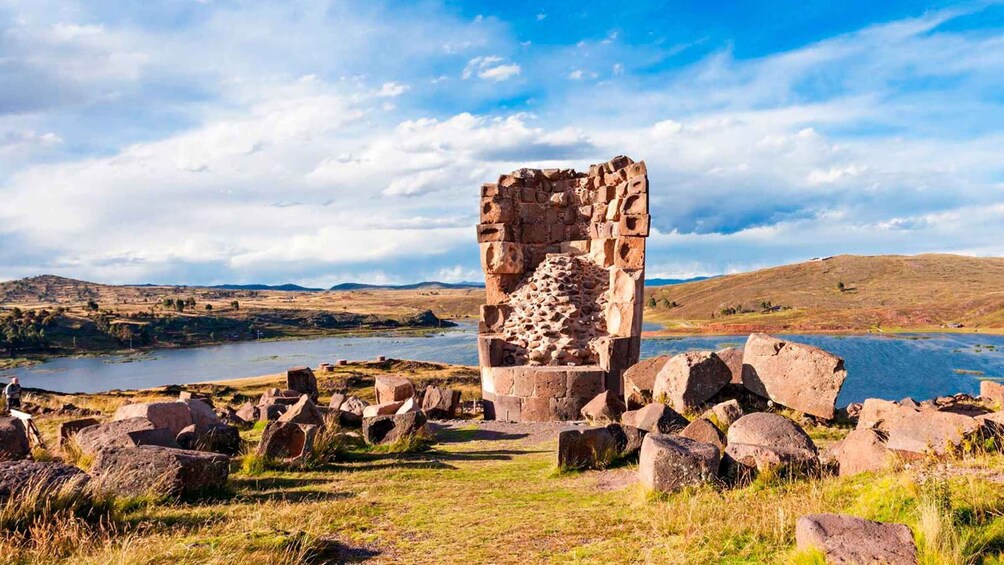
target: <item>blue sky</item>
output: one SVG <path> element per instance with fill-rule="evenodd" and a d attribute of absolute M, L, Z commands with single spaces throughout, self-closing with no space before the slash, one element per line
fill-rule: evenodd
<path fill-rule="evenodd" d="M 475 235 L 478 185 L 520 166 L 586 166 L 622 153 L 649 163 L 654 233 L 649 242 L 648 277 L 679 277 L 736 272 L 828 255 L 941 252 L 1004 256 L 1004 2 L 934 3 L 906 2 L 578 2 L 389 2 L 87 1 L 0 1 L 0 279 L 50 273 L 105 282 L 334 284 L 341 281 L 390 282 L 480 280 Z"/>

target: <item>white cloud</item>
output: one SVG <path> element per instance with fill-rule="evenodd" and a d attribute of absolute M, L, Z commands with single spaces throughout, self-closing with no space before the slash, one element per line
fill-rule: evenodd
<path fill-rule="evenodd" d="M 468 79 L 475 75 L 481 79 L 499 82 L 507 80 L 520 74 L 522 69 L 518 64 L 512 63 L 506 63 L 504 58 L 497 56 L 479 56 L 470 60 L 462 73 L 462 79 Z"/>
<path fill-rule="evenodd" d="M 382 86 L 377 96 L 386 97 L 396 97 L 401 95 L 411 88 L 407 85 L 401 84 L 394 82 L 385 82 Z"/>

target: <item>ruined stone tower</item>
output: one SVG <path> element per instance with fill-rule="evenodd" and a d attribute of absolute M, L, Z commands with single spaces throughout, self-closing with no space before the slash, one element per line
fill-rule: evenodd
<path fill-rule="evenodd" d="M 596 395 L 608 389 L 622 394 L 622 372 L 638 360 L 643 306 L 645 239 L 649 234 L 648 183 L 645 164 L 620 155 L 606 163 L 591 166 L 588 174 L 567 169 L 521 169 L 482 187 L 478 239 L 486 278 L 487 304 L 482 306 L 478 345 L 486 418 L 514 421 L 580 420 L 580 409 Z"/>

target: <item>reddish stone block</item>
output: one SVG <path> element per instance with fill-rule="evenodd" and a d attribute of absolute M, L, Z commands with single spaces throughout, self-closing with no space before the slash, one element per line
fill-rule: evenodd
<path fill-rule="evenodd" d="M 645 264 L 645 239 L 641 237 L 620 237 L 616 241 L 615 265 L 621 268 L 628 269 L 643 269 Z"/>
<path fill-rule="evenodd" d="M 644 215 L 649 213 L 648 197 L 647 193 L 642 193 L 638 194 L 629 194 L 625 196 L 622 208 L 622 214 L 631 216 Z"/>
<path fill-rule="evenodd" d="M 560 397 L 566 395 L 566 373 L 563 368 L 553 367 L 536 367 L 533 373 L 534 386 L 533 395 L 539 397 Z"/>
<path fill-rule="evenodd" d="M 479 224 L 477 230 L 478 243 L 509 241 L 507 242 L 515 242 L 519 240 L 518 233 L 518 225 L 497 223 L 499 224 Z"/>
<path fill-rule="evenodd" d="M 647 176 L 647 169 L 646 165 L 644 161 L 640 161 L 628 166 L 627 169 L 627 174 L 629 179 L 636 177 L 643 176 Z"/>
<path fill-rule="evenodd" d="M 486 286 L 486 302 L 490 305 L 495 305 L 505 303 L 508 299 L 508 294 L 514 291 L 518 285 L 521 279 L 521 275 L 498 275 L 486 274 L 485 278 Z"/>
<path fill-rule="evenodd" d="M 551 408 L 551 402 L 553 399 L 545 397 L 529 397 L 521 399 L 521 421 L 532 422 L 543 422 L 555 420 L 554 413 Z"/>
<path fill-rule="evenodd" d="M 598 367 L 568 367 L 567 376 L 567 386 L 565 396 L 583 398 L 587 402 L 603 391 L 605 387 L 605 372 Z"/>
<path fill-rule="evenodd" d="M 650 228 L 650 217 L 647 215 L 639 216 L 622 216 L 616 226 L 615 235 L 619 237 L 627 236 L 640 237 L 645 237 L 649 236 Z"/>
<path fill-rule="evenodd" d="M 503 303 L 498 305 L 481 305 L 481 322 L 479 326 L 479 333 L 493 334 L 498 333 L 502 330 L 506 319 L 512 310 L 511 306 Z"/>
<path fill-rule="evenodd" d="M 495 196 L 499 194 L 499 186 L 495 183 L 484 183 L 481 188 L 481 198 L 489 198 Z"/>
<path fill-rule="evenodd" d="M 631 195 L 646 193 L 648 192 L 648 178 L 643 176 L 641 177 L 635 177 L 628 181 L 627 180 L 626 194 Z"/>
<path fill-rule="evenodd" d="M 494 386 L 494 393 L 504 395 L 516 395 L 514 385 L 518 370 L 512 367 L 504 367 L 500 368 L 494 368 L 491 370 Z"/>
<path fill-rule="evenodd" d="M 482 268 L 486 274 L 518 274 L 523 272 L 524 262 L 522 246 L 518 243 L 504 242 L 490 242 L 480 244 L 481 250 Z"/>

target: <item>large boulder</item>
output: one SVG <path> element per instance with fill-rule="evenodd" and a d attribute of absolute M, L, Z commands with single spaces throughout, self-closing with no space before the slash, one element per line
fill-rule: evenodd
<path fill-rule="evenodd" d="M 558 435 L 557 458 L 557 465 L 559 469 L 591 469 L 605 467 L 619 457 L 621 450 L 614 436 L 608 428 L 594 427 L 570 427 L 560 431 Z"/>
<path fill-rule="evenodd" d="M 185 402 L 152 402 L 150 403 L 139 403 L 123 405 L 114 413 L 113 422 L 133 418 L 145 418 L 153 423 L 155 427 L 169 429 L 175 437 L 185 428 L 194 423 L 191 410 Z"/>
<path fill-rule="evenodd" d="M 61 423 L 58 427 L 59 445 L 62 447 L 81 430 L 87 427 L 99 425 L 99 421 L 93 418 L 84 418 Z"/>
<path fill-rule="evenodd" d="M 829 420 L 835 416 L 835 403 L 847 373 L 842 359 L 819 348 L 785 341 L 760 333 L 749 335 L 744 351 L 743 385 L 753 392 L 794 410 Z"/>
<path fill-rule="evenodd" d="M 460 405 L 461 397 L 461 391 L 442 387 L 428 386 L 427 387 L 423 396 L 422 409 L 430 419 L 451 419 L 456 417 Z"/>
<path fill-rule="evenodd" d="M 375 384 L 376 400 L 377 404 L 404 401 L 415 396 L 415 389 L 413 384 L 406 378 L 396 375 L 383 375 L 375 377 Z"/>
<path fill-rule="evenodd" d="M 985 380 L 980 382 L 980 397 L 991 404 L 998 409 L 1004 409 L 1004 384 L 996 381 L 991 381 Z"/>
<path fill-rule="evenodd" d="M 83 428 L 74 437 L 74 442 L 82 454 L 89 455 L 94 455 L 103 447 L 133 447 L 141 445 L 150 445 L 176 448 L 180 447 L 176 441 L 177 434 L 172 433 L 170 429 L 159 427 L 146 418 L 137 417 L 117 420 Z"/>
<path fill-rule="evenodd" d="M 742 385 L 743 358 L 744 354 L 742 349 L 730 347 L 715 352 L 717 356 L 728 366 L 731 376 L 729 384 Z"/>
<path fill-rule="evenodd" d="M 272 388 L 263 393 L 258 402 L 259 406 L 266 406 L 279 404 L 288 406 L 298 402 L 302 394 L 293 390 L 281 390 L 277 388 Z"/>
<path fill-rule="evenodd" d="M 397 401 L 365 406 L 362 413 L 363 419 L 384 415 L 389 415 L 396 414 L 398 411 L 405 403 L 404 401 Z"/>
<path fill-rule="evenodd" d="M 750 470 L 762 471 L 782 467 L 789 467 L 807 469 L 815 468 L 818 464 L 818 450 L 811 439 L 797 424 L 786 418 L 772 413 L 754 413 L 742 417 L 728 429 L 726 455 L 741 468 L 735 471 Z"/>
<path fill-rule="evenodd" d="M 359 427 L 362 422 L 364 410 L 369 404 L 365 401 L 353 395 L 349 395 L 344 400 L 339 407 L 339 421 L 344 426 Z"/>
<path fill-rule="evenodd" d="M 874 429 L 885 433 L 888 437 L 886 448 L 905 455 L 931 455 L 941 457 L 951 454 L 963 448 L 965 444 L 977 437 L 983 431 L 983 423 L 972 416 L 956 412 L 921 408 L 893 403 L 884 403 L 870 402 L 870 398 L 865 401 L 857 425 L 858 430 Z"/>
<path fill-rule="evenodd" d="M 206 427 L 200 427 L 193 424 L 181 432 L 176 438 L 178 445 L 184 449 L 218 453 L 230 456 L 236 456 L 241 451 L 241 440 L 238 428 L 230 425 L 222 424 Z"/>
<path fill-rule="evenodd" d="M 736 421 L 744 415 L 743 409 L 735 398 L 730 400 L 716 404 L 706 412 L 703 416 L 716 422 L 722 429 L 726 430 Z"/>
<path fill-rule="evenodd" d="M 0 462 L 0 505 L 9 499 L 39 490 L 43 500 L 50 494 L 62 491 L 64 489 L 83 489 L 90 478 L 78 468 L 55 462 L 39 462 L 27 460 Z"/>
<path fill-rule="evenodd" d="M 640 408 L 653 401 L 653 390 L 658 373 L 670 358 L 670 356 L 660 356 L 642 360 L 628 368 L 623 375 L 625 395 L 625 404 L 630 409 Z"/>
<path fill-rule="evenodd" d="M 724 451 L 726 444 L 726 436 L 709 420 L 703 417 L 693 420 L 679 435 L 682 437 L 702 443 L 710 444 L 716 446 L 720 451 Z"/>
<path fill-rule="evenodd" d="M 398 414 L 421 411 L 421 404 L 418 398 L 414 397 L 405 400 L 398 409 L 395 413 Z"/>
<path fill-rule="evenodd" d="M 0 461 L 10 461 L 23 459 L 30 454 L 30 446 L 27 435 L 26 429 L 23 422 L 17 418 L 5 417 L 0 417 Z"/>
<path fill-rule="evenodd" d="M 297 403 L 291 406 L 279 417 L 278 421 L 283 422 L 323 426 L 325 423 L 323 416 L 308 394 L 304 394 Z"/>
<path fill-rule="evenodd" d="M 849 476 L 861 473 L 881 471 L 887 468 L 895 456 L 888 448 L 883 434 L 875 430 L 866 428 L 853 430 L 842 440 L 831 448 L 828 453 L 828 457 L 836 463 L 839 476 Z"/>
<path fill-rule="evenodd" d="M 668 434 L 680 431 L 689 424 L 688 420 L 672 409 L 662 403 L 652 403 L 638 410 L 624 412 L 621 417 L 621 422 L 626 425 L 641 429 L 647 432 Z"/>
<path fill-rule="evenodd" d="M 193 424 L 200 428 L 206 428 L 223 425 L 223 422 L 216 413 L 211 406 L 204 401 L 199 399 L 192 398 L 190 399 L 182 399 L 177 402 L 184 404 L 189 410 Z"/>
<path fill-rule="evenodd" d="M 800 517 L 796 523 L 796 542 L 799 550 L 817 550 L 823 553 L 827 563 L 842 564 L 867 564 L 878 563 L 892 565 L 914 565 L 918 562 L 916 545 L 911 530 L 906 525 L 875 522 L 851 516 L 835 514 L 817 514 Z"/>
<path fill-rule="evenodd" d="M 633 455 L 639 451 L 643 440 L 647 432 L 638 428 L 632 426 L 616 423 L 612 423 L 605 426 L 614 438 L 620 459 Z"/>
<path fill-rule="evenodd" d="M 252 404 L 249 402 L 242 405 L 236 412 L 236 417 L 248 424 L 253 424 L 261 419 L 262 408 L 258 405 Z"/>
<path fill-rule="evenodd" d="M 229 457 L 217 454 L 147 445 L 127 448 L 113 447 L 102 448 L 98 453 L 89 471 L 92 476 L 103 488 L 119 494 L 138 496 L 148 494 L 179 496 L 192 496 L 217 492 L 225 486 L 229 475 Z"/>
<path fill-rule="evenodd" d="M 315 375 L 309 367 L 296 367 L 288 370 L 286 374 L 287 389 L 294 391 L 302 395 L 308 395 L 312 401 L 317 402 L 319 394 Z"/>
<path fill-rule="evenodd" d="M 695 441 L 684 437 L 650 433 L 645 436 L 640 452 L 639 465 L 639 477 L 642 484 L 650 490 L 661 492 L 672 492 L 687 486 L 695 486 L 712 481 L 717 477 L 721 454 L 716 446 Z"/>
<path fill-rule="evenodd" d="M 584 406 L 581 410 L 582 416 L 591 421 L 596 422 L 616 422 L 626 410 L 624 403 L 619 396 L 612 391 L 604 391 L 595 397 Z"/>
<path fill-rule="evenodd" d="M 310 457 L 313 452 L 313 445 L 319 426 L 286 422 L 271 422 L 266 426 L 257 449 L 258 454 L 267 458 L 293 462 L 302 461 Z"/>
<path fill-rule="evenodd" d="M 698 351 L 679 354 L 670 358 L 658 373 L 652 394 L 660 401 L 664 396 L 672 408 L 681 412 L 706 402 L 722 389 L 731 380 L 731 373 L 728 366 L 712 351 Z"/>
<path fill-rule="evenodd" d="M 382 415 L 363 419 L 363 437 L 367 444 L 374 445 L 392 443 L 405 437 L 417 434 L 423 430 L 427 419 L 422 411 L 399 414 Z"/>

